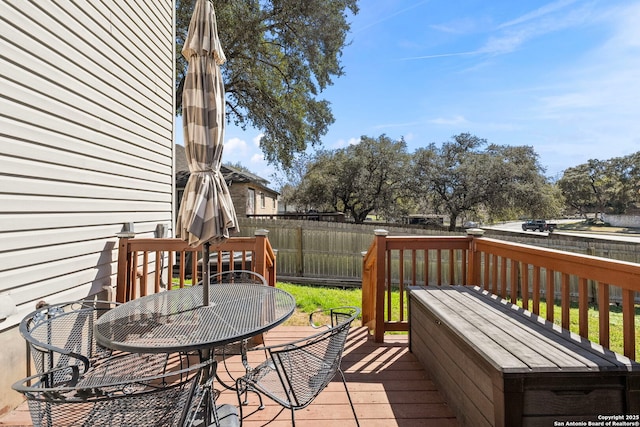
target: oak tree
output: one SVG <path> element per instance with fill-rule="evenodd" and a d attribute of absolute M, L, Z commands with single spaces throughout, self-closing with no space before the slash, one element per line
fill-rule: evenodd
<path fill-rule="evenodd" d="M 542 196 L 549 190 L 536 154 L 532 147 L 489 145 L 486 140 L 467 133 L 462 133 L 439 145 L 432 143 L 415 151 L 413 158 L 412 187 L 416 193 L 428 199 L 436 212 L 448 214 L 450 221 L 449 230 L 455 230 L 457 220 L 465 214 L 485 212 L 492 218 L 507 217 L 520 212 L 525 212 L 533 217 L 549 210 L 548 201 Z"/>
<path fill-rule="evenodd" d="M 363 223 L 371 212 L 389 220 L 396 219 L 403 214 L 402 199 L 407 195 L 406 178 L 409 160 L 404 139 L 393 140 L 384 134 L 375 139 L 364 135 L 359 143 L 342 149 L 319 151 L 308 164 L 306 172 L 296 189 L 294 196 L 297 204 L 312 207 L 316 209 L 343 212 L 353 219 L 356 223 Z"/>
<path fill-rule="evenodd" d="M 334 121 L 329 102 L 319 97 L 322 91 L 344 72 L 339 61 L 350 29 L 348 14 L 358 13 L 357 0 L 214 0 L 219 36 L 227 61 L 221 68 L 225 84 L 228 120 L 243 128 L 249 126 L 260 130 L 264 135 L 259 142 L 267 161 L 289 168 L 296 155 L 311 147 L 320 145 L 322 137 Z M 176 0 L 176 89 L 177 115 L 181 110 L 181 96 L 188 62 L 180 53 L 186 37 L 195 0 Z"/>

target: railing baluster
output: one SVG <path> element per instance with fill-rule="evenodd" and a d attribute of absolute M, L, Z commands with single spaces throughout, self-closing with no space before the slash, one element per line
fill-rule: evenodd
<path fill-rule="evenodd" d="M 604 283 L 598 283 L 598 299 L 599 321 L 599 339 L 601 345 L 608 348 L 610 345 L 610 329 L 609 294 L 610 290 L 608 284 Z"/>
<path fill-rule="evenodd" d="M 455 276 L 454 271 L 455 265 L 454 250 L 450 248 L 449 253 L 449 284 L 452 285 L 456 284 L 455 281 Z"/>
<path fill-rule="evenodd" d="M 411 266 L 412 264 L 411 273 L 411 282 L 413 286 L 417 285 L 417 252 L 414 248 L 411 252 Z"/>
<path fill-rule="evenodd" d="M 623 289 L 622 292 L 622 304 L 623 326 L 624 355 L 632 359 L 635 359 L 635 306 L 634 302 L 635 292 L 631 290 Z"/>
<path fill-rule="evenodd" d="M 533 305 L 532 309 L 534 314 L 539 315 L 540 313 L 540 280 L 541 276 L 540 271 L 540 266 L 534 265 L 533 270 L 533 289 L 532 291 Z"/>
<path fill-rule="evenodd" d="M 154 277 L 154 292 L 156 293 L 160 292 L 161 274 L 161 269 L 157 267 L 160 266 L 162 262 L 162 254 L 164 254 L 160 251 L 156 251 L 155 254 L 155 259 L 156 267 Z M 170 280 L 168 283 L 168 290 L 170 290 L 172 286 L 172 282 Z"/>
<path fill-rule="evenodd" d="M 491 292 L 494 294 L 498 295 L 498 256 L 494 254 L 491 254 L 491 276 L 492 274 L 491 283 Z"/>
<path fill-rule="evenodd" d="M 424 249 L 424 282 L 425 286 L 429 286 L 429 249 Z"/>
<path fill-rule="evenodd" d="M 501 298 L 506 299 L 507 297 L 507 258 L 503 256 L 501 257 L 500 258 L 500 294 Z"/>
<path fill-rule="evenodd" d="M 467 274 L 464 274 L 464 273 L 465 266 L 468 266 L 467 255 L 467 250 L 462 249 L 464 250 L 461 250 L 461 261 L 460 263 L 461 265 L 459 270 L 461 275 L 462 285 L 468 285 L 468 281 Z"/>
<path fill-rule="evenodd" d="M 517 266 L 518 264 L 515 260 L 511 259 L 510 261 L 511 267 L 511 273 L 510 277 L 511 283 L 510 282 L 511 294 L 511 303 L 516 304 L 518 300 L 518 270 Z"/>
<path fill-rule="evenodd" d="M 136 291 L 138 280 L 137 281 L 138 275 L 138 251 L 133 251 L 132 254 L 131 280 L 131 289 L 132 289 L 130 298 L 132 299 L 136 298 Z"/>
<path fill-rule="evenodd" d="M 588 282 L 586 278 L 580 276 L 578 285 L 579 291 L 578 301 L 579 309 L 578 307 L 579 315 L 579 335 L 584 338 L 588 338 L 589 334 L 588 311 Z"/>
<path fill-rule="evenodd" d="M 442 251 L 441 249 L 437 249 L 436 253 L 437 273 L 437 285 L 440 286 L 442 285 Z"/>
<path fill-rule="evenodd" d="M 554 321 L 555 293 L 555 274 L 554 270 L 548 269 L 546 271 L 546 307 L 547 315 L 546 317 L 548 321 L 552 322 Z"/>
<path fill-rule="evenodd" d="M 146 296 L 147 294 L 147 284 L 148 266 L 149 258 L 148 253 L 149 252 L 145 251 L 143 253 L 143 257 L 142 274 L 140 278 L 140 296 Z"/>
<path fill-rule="evenodd" d="M 569 330 L 570 326 L 570 296 L 569 275 L 565 273 L 562 273 L 561 280 L 561 320 L 563 328 Z"/>
<path fill-rule="evenodd" d="M 524 310 L 529 310 L 529 264 L 523 262 L 521 265 L 522 289 L 522 302 Z"/>
<path fill-rule="evenodd" d="M 174 260 L 175 258 L 177 263 L 177 251 L 168 251 L 167 254 L 167 283 L 172 284 L 168 286 L 169 291 L 172 288 L 173 278 Z M 182 273 L 180 276 L 182 279 L 183 283 L 184 281 L 184 276 Z M 184 282 L 181 286 L 184 287 Z M 161 271 L 160 274 L 162 274 Z"/>
<path fill-rule="evenodd" d="M 179 288 L 184 288 L 185 282 L 186 259 L 186 252 L 184 251 L 180 251 L 179 254 L 179 261 L 180 259 L 179 268 Z M 176 252 L 176 256 L 178 256 L 177 254 Z"/>
<path fill-rule="evenodd" d="M 484 266 L 483 277 L 483 289 L 487 291 L 489 291 L 490 287 L 490 277 L 491 267 L 490 269 L 491 256 L 488 252 L 484 252 L 482 253 L 483 257 Z"/>

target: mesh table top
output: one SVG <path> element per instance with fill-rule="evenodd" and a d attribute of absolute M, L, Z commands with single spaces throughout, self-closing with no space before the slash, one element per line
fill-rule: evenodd
<path fill-rule="evenodd" d="M 195 350 L 215 347 L 254 336 L 273 328 L 290 317 L 295 308 L 295 300 L 291 294 L 277 288 L 254 284 L 233 283 L 210 285 L 210 305 L 203 306 L 203 285 L 157 293 L 130 301 L 110 310 L 98 319 L 95 325 L 96 341 L 103 346 L 117 350 L 142 353 L 166 353 Z"/>

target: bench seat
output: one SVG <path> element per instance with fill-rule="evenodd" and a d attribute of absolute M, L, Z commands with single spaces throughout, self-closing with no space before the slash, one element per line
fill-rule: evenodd
<path fill-rule="evenodd" d="M 426 368 L 446 398 L 462 425 L 475 426 L 551 426 L 555 422 L 598 420 L 598 415 L 640 414 L 640 364 L 580 337 L 477 287 L 445 286 L 408 287 L 410 334 L 410 349 Z"/>

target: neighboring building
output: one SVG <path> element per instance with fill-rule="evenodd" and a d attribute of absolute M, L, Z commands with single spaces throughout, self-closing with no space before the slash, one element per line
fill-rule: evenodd
<path fill-rule="evenodd" d="M 278 213 L 278 192 L 269 188 L 269 181 L 252 173 L 240 170 L 227 165 L 221 165 L 221 171 L 229 188 L 236 211 L 237 216 L 256 215 L 270 215 Z M 189 177 L 189 173 L 184 146 L 176 145 L 176 202 L 179 207 L 183 192 Z"/>
<path fill-rule="evenodd" d="M 117 266 L 117 234 L 125 223 L 134 223 L 136 236 L 153 237 L 156 229 L 171 229 L 174 220 L 174 166 L 174 0 L 134 1 L 104 0 L 78 0 L 73 2 L 34 1 L 0 2 L 0 62 L 1 95 L 0 100 L 0 327 L 0 413 L 7 412 L 22 400 L 22 395 L 11 389 L 11 384 L 26 375 L 26 344 L 18 332 L 18 322 L 42 300 L 51 303 L 93 297 L 110 298 L 115 286 Z"/>

